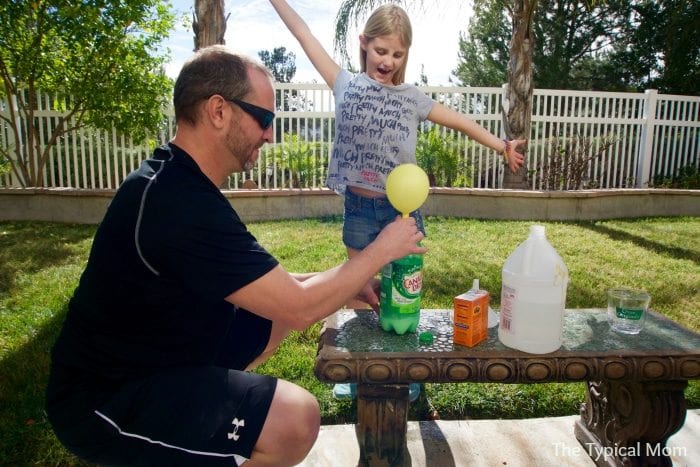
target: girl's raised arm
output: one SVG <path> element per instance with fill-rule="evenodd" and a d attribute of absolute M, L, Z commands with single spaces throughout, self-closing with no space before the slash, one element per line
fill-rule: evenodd
<path fill-rule="evenodd" d="M 270 2 L 284 23 L 300 44 L 311 62 L 315 68 L 321 75 L 326 84 L 332 89 L 340 69 L 340 67 L 326 51 L 318 40 L 312 33 L 305 21 L 293 10 L 285 0 L 270 0 Z"/>
<path fill-rule="evenodd" d="M 466 116 L 440 103 L 436 103 L 428 115 L 428 119 L 432 122 L 461 132 L 485 146 L 489 147 L 502 154 L 506 159 L 506 164 L 514 174 L 524 162 L 524 156 L 517 151 L 517 147 L 526 143 L 526 140 L 513 140 L 506 142 L 500 139 L 481 126 L 477 123 Z"/>

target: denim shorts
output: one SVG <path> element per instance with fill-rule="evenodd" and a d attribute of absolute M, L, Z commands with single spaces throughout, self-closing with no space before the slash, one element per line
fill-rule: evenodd
<path fill-rule="evenodd" d="M 343 234 L 343 242 L 346 247 L 358 250 L 362 250 L 371 243 L 385 226 L 395 220 L 396 216 L 401 214 L 391 205 L 387 197 L 369 198 L 360 196 L 347 189 L 345 192 Z M 421 213 L 417 210 L 411 213 L 411 217 L 415 218 L 418 229 L 425 235 L 425 231 Z"/>

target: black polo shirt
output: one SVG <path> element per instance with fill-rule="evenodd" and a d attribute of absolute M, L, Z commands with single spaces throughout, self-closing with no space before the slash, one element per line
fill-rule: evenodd
<path fill-rule="evenodd" d="M 63 329 L 53 351 L 54 363 L 101 380 L 126 380 L 143 376 L 170 367 L 211 364 L 216 358 L 236 310 L 223 298 L 272 270 L 278 263 L 256 240 L 220 191 L 202 172 L 191 157 L 172 143 L 156 150 L 153 157 L 128 176 L 117 192 L 96 234 L 88 262 L 72 299 Z"/>

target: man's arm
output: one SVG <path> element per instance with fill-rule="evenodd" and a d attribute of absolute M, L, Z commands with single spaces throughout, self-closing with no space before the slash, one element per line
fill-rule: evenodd
<path fill-rule="evenodd" d="M 365 308 L 369 305 L 374 311 L 379 312 L 379 298 L 381 281 L 377 278 L 373 276 L 366 284 L 357 295 L 351 298 L 351 299 L 343 305 L 348 308 Z M 290 273 L 297 281 L 304 281 L 318 274 L 318 272 L 312 272 L 310 273 Z"/>
<path fill-rule="evenodd" d="M 290 31 L 301 45 L 307 56 L 328 86 L 332 89 L 340 69 L 339 65 L 329 55 L 318 40 L 312 33 L 305 21 L 293 10 L 285 0 L 270 0 L 271 4 L 278 13 L 280 17 Z"/>
<path fill-rule="evenodd" d="M 417 230 L 414 218 L 400 218 L 389 225 L 382 231 L 375 241 L 343 264 L 300 281 L 279 265 L 266 274 L 231 294 L 227 300 L 252 312 L 293 329 L 302 330 L 334 312 L 358 294 L 367 283 L 386 263 L 413 253 L 425 254 L 426 248 L 417 245 L 424 235 Z"/>

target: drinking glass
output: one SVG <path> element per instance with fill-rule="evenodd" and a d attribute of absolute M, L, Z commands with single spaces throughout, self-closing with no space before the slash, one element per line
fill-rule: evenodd
<path fill-rule="evenodd" d="M 627 334 L 637 334 L 642 330 L 651 298 L 647 291 L 628 288 L 614 288 L 607 291 L 608 307 L 608 315 L 611 326 L 614 331 Z"/>

